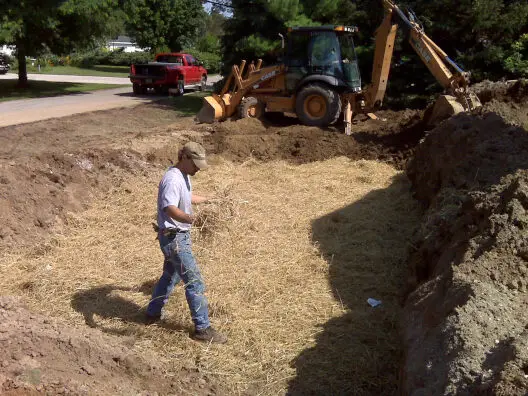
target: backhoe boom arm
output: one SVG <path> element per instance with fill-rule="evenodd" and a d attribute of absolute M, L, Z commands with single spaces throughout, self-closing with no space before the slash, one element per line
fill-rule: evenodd
<path fill-rule="evenodd" d="M 383 0 L 384 7 L 386 12 L 385 17 L 376 34 L 375 51 L 371 85 L 367 88 L 365 97 L 367 109 L 372 109 L 380 106 L 385 95 L 398 25 L 409 32 L 409 42 L 424 63 L 442 87 L 455 96 L 461 95 L 466 89 L 469 83 L 469 73 L 464 72 L 456 63 L 425 34 L 421 26 L 412 17 L 407 17 L 399 7 L 390 0 Z M 452 68 L 453 72 L 449 69 L 448 65 Z"/>

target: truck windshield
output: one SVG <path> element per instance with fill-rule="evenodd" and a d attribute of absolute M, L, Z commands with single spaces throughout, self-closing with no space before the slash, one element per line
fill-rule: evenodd
<path fill-rule="evenodd" d="M 157 62 L 167 63 L 171 63 L 181 65 L 179 66 L 183 65 L 183 59 L 181 56 L 167 55 L 161 55 L 157 57 Z"/>

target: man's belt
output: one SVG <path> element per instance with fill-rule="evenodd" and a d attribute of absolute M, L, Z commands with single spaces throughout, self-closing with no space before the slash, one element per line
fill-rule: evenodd
<path fill-rule="evenodd" d="M 174 236 L 179 233 L 185 233 L 189 231 L 187 230 L 183 230 L 176 228 L 160 228 L 157 224 L 153 223 L 152 224 L 154 231 L 158 233 L 158 235 L 162 235 L 166 237 L 169 236 Z"/>
<path fill-rule="evenodd" d="M 164 229 L 160 229 L 159 233 L 165 236 L 173 236 L 179 233 L 185 233 L 189 231 L 187 230 L 183 230 L 176 228 L 166 228 Z"/>

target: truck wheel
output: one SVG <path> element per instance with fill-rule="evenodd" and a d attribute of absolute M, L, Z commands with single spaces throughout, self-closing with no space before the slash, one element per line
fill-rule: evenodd
<path fill-rule="evenodd" d="M 202 76 L 200 83 L 199 90 L 203 92 L 204 91 L 206 90 L 207 77 L 206 76 Z"/>
<path fill-rule="evenodd" d="M 314 83 L 307 85 L 300 90 L 296 98 L 296 112 L 299 119 L 304 125 L 322 127 L 330 125 L 337 121 L 341 112 L 341 100 L 339 94 L 334 90 L 328 86 L 318 83 Z"/>
<path fill-rule="evenodd" d="M 168 93 L 168 88 L 165 86 L 158 86 L 154 88 L 156 95 L 167 95 Z"/>
<path fill-rule="evenodd" d="M 137 83 L 133 83 L 133 93 L 137 95 L 137 94 L 141 94 L 145 93 L 145 91 L 141 86 L 141 85 Z"/>
<path fill-rule="evenodd" d="M 177 89 L 176 96 L 180 96 L 184 95 L 185 90 L 184 89 L 184 81 L 182 80 L 178 80 L 177 83 Z"/>
<path fill-rule="evenodd" d="M 247 97 L 243 99 L 238 107 L 239 117 L 242 118 L 261 118 L 263 111 L 263 106 L 262 102 L 259 102 L 257 98 L 253 97 Z"/>

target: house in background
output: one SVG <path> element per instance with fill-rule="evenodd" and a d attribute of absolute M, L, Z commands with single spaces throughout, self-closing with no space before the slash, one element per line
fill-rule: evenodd
<path fill-rule="evenodd" d="M 108 41 L 106 45 L 106 49 L 113 50 L 122 49 L 126 52 L 148 51 L 148 49 L 144 49 L 140 48 L 134 43 L 130 37 L 126 36 L 118 36 L 116 39 Z"/>

